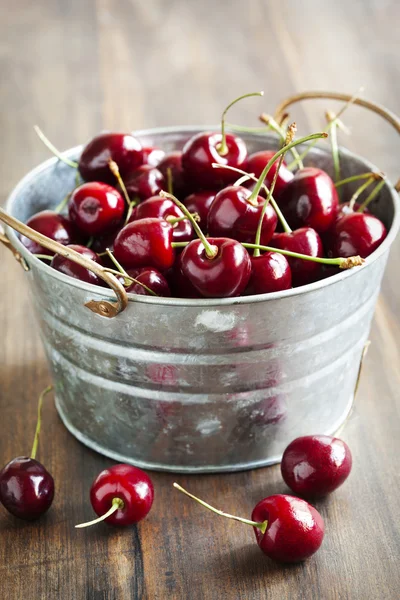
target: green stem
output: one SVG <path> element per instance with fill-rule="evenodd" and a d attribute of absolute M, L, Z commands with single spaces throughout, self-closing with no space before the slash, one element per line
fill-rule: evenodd
<path fill-rule="evenodd" d="M 87 242 L 86 245 L 86 247 L 90 249 L 93 244 L 94 240 L 94 236 L 91 236 Z"/>
<path fill-rule="evenodd" d="M 49 260 L 51 262 L 53 260 L 53 256 L 51 256 L 43 254 L 34 254 L 34 256 L 40 259 Z"/>
<path fill-rule="evenodd" d="M 225 123 L 225 119 L 226 115 L 230 108 L 238 102 L 242 100 L 250 97 L 259 96 L 263 96 L 265 92 L 261 91 L 261 92 L 248 93 L 241 96 L 232 101 L 225 109 L 222 114 L 221 123 L 221 131 L 222 137 L 221 142 L 217 145 L 217 150 L 220 156 L 225 156 L 228 152 L 228 147 L 226 141 Z"/>
<path fill-rule="evenodd" d="M 84 523 L 76 525 L 75 528 L 84 528 L 96 524 L 105 520 L 113 514 L 118 510 L 124 508 L 124 503 L 122 499 L 118 498 L 113 498 L 111 508 L 103 515 L 91 521 Z"/>
<path fill-rule="evenodd" d="M 383 180 L 377 184 L 370 194 L 357 210 L 357 212 L 363 212 L 377 195 L 385 184 L 385 180 Z"/>
<path fill-rule="evenodd" d="M 190 221 L 197 235 L 203 244 L 206 254 L 209 259 L 214 259 L 218 252 L 218 249 L 210 244 L 196 221 L 183 203 L 178 200 L 175 196 L 164 191 L 162 191 L 158 194 L 163 197 L 168 198 L 174 202 L 181 210 L 184 214 Z"/>
<path fill-rule="evenodd" d="M 352 211 L 357 200 L 364 191 L 375 181 L 375 177 L 370 177 L 367 181 L 362 184 L 353 194 L 349 202 L 349 210 Z"/>
<path fill-rule="evenodd" d="M 131 285 L 131 283 L 136 283 L 143 287 L 149 294 L 154 296 L 158 296 L 153 290 L 141 282 L 134 278 L 129 275 L 123 268 L 114 256 L 111 251 L 107 247 L 105 254 L 107 254 L 111 260 L 117 268 L 117 270 L 112 269 L 108 268 L 103 269 L 115 275 L 123 275 L 124 279 L 124 285 L 127 286 Z"/>
<path fill-rule="evenodd" d="M 69 192 L 55 208 L 54 211 L 57 213 L 61 213 L 67 205 L 72 194 L 72 192 Z"/>
<path fill-rule="evenodd" d="M 44 389 L 41 393 L 39 397 L 38 406 L 37 412 L 38 412 L 36 428 L 34 438 L 33 444 L 30 456 L 31 460 L 36 458 L 37 449 L 39 440 L 39 436 L 41 428 L 41 418 L 43 401 L 45 397 L 53 388 L 52 384 Z"/>
<path fill-rule="evenodd" d="M 119 168 L 117 163 L 111 159 L 110 159 L 108 164 L 110 169 L 112 173 L 116 178 L 121 189 L 126 202 L 128 207 L 130 207 L 131 203 L 128 193 L 122 178 L 120 174 Z"/>
<path fill-rule="evenodd" d="M 40 139 L 51 152 L 60 160 L 72 168 L 78 168 L 78 163 L 67 158 L 62 155 L 58 149 L 54 146 L 37 125 L 35 124 L 34 129 L 36 133 Z"/>
<path fill-rule="evenodd" d="M 343 269 L 346 269 L 362 265 L 365 261 L 359 256 L 355 256 L 346 258 L 342 257 L 334 258 L 327 258 L 315 257 L 286 250 L 279 249 L 269 246 L 259 245 L 248 243 L 242 243 L 242 246 L 249 249 L 254 249 L 258 248 L 263 251 L 270 252 L 276 252 L 287 256 L 321 264 L 324 264 L 334 266 L 338 266 Z"/>
<path fill-rule="evenodd" d="M 331 120 L 336 122 L 331 128 L 330 133 L 331 149 L 333 162 L 334 172 L 334 182 L 340 180 L 340 161 L 338 144 L 337 137 L 337 122 L 336 118 Z"/>
<path fill-rule="evenodd" d="M 209 510 L 221 516 L 238 521 L 245 524 L 255 527 L 259 528 L 264 535 L 268 525 L 268 521 L 257 522 L 226 513 L 222 511 L 215 508 L 209 504 L 197 497 L 190 493 L 182 487 L 176 483 L 172 483 L 174 487 Z"/>
<path fill-rule="evenodd" d="M 167 190 L 169 194 L 173 195 L 173 183 L 172 170 L 169 166 L 166 170 L 167 178 Z"/>
<path fill-rule="evenodd" d="M 276 120 L 271 116 L 264 113 L 260 116 L 260 119 L 271 127 L 280 137 L 283 142 L 284 142 L 286 138 L 286 134 L 282 126 L 278 124 Z M 296 148 L 291 148 L 291 152 L 299 168 L 304 168 L 301 157 L 298 152 Z"/>
<path fill-rule="evenodd" d="M 368 173 L 364 173 L 356 175 L 351 176 L 336 182 L 335 185 L 336 188 L 340 187 L 348 183 L 350 183 L 358 181 L 364 179 L 368 179 L 372 177 L 375 179 L 381 178 L 382 174 L 374 172 L 366 172 Z"/>

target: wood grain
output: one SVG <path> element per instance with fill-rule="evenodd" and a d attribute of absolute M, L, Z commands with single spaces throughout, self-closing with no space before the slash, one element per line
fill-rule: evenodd
<path fill-rule="evenodd" d="M 257 125 L 255 117 L 262 109 L 271 112 L 281 97 L 308 88 L 354 92 L 363 84 L 368 96 L 400 113 L 398 31 L 400 5 L 393 0 L 322 1 L 206 0 L 199 2 L 180 0 L 43 0 L 8 3 L 2 0 L 0 28 L 0 129 L 2 136 L 0 170 L 0 198 L 2 202 L 23 173 L 47 157 L 47 150 L 37 141 L 31 125 L 38 123 L 61 149 L 77 144 L 103 128 L 131 129 L 161 125 L 216 122 L 225 103 L 242 92 L 265 89 L 265 99 L 250 99 L 232 110 L 231 120 Z M 342 435 L 353 449 L 354 469 L 350 479 L 332 498 L 318 504 L 328 527 L 323 549 L 306 564 L 282 568 L 264 558 L 254 543 L 252 529 L 214 517 L 172 489 L 173 475 L 153 474 L 157 497 L 149 518 L 136 527 L 121 531 L 102 526 L 84 531 L 74 530 L 74 524 L 92 517 L 87 493 L 94 476 L 111 462 L 81 446 L 63 427 L 49 398 L 46 405 L 39 456 L 55 476 L 58 491 L 52 510 L 36 524 L 22 523 L 0 510 L 0 597 L 10 600 L 191 599 L 300 600 L 394 600 L 399 597 L 400 580 L 399 485 L 400 287 L 398 278 L 399 240 L 393 249 L 382 288 L 356 408 Z M 37 395 L 50 379 L 22 270 L 6 250 L 0 251 L 0 403 L 1 417 L 0 454 L 2 462 L 29 451 L 34 430 Z M 259 498 L 285 490 L 277 467 L 232 475 L 192 477 L 179 476 L 179 482 L 217 506 L 246 517 Z M 400 139 L 375 117 L 352 107 L 345 119 L 353 128 L 353 135 L 342 142 L 374 161 L 393 178 L 398 176 Z M 313 102 L 292 109 L 301 130 L 320 129 L 323 103 Z"/>

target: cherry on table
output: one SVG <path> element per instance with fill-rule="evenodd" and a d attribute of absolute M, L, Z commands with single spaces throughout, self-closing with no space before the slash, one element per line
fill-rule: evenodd
<path fill-rule="evenodd" d="M 127 224 L 118 234 L 114 242 L 114 254 L 116 259 L 127 269 L 147 266 L 151 266 L 162 271 L 169 269 L 174 264 L 175 253 L 172 245 L 173 233 L 173 228 L 166 220 L 155 218 L 147 218 L 136 220 Z"/>
<path fill-rule="evenodd" d="M 125 187 L 131 201 L 139 200 L 142 201 L 158 194 L 163 189 L 167 186 L 163 174 L 159 169 L 148 164 L 139 167 L 126 175 L 123 179 Z"/>
<path fill-rule="evenodd" d="M 72 260 L 58 254 L 56 254 L 49 265 L 56 270 L 64 274 L 84 282 L 96 285 L 102 285 L 102 281 L 95 273 L 80 265 Z M 84 246 L 71 244 L 65 248 L 70 248 L 75 251 L 98 264 L 102 264 L 98 255 L 92 250 Z"/>
<path fill-rule="evenodd" d="M 104 132 L 94 137 L 83 149 L 79 162 L 78 168 L 83 179 L 87 181 L 98 181 L 112 184 L 116 184 L 116 179 L 109 167 L 110 160 L 114 161 L 118 166 L 120 173 L 123 178 L 129 173 L 138 167 L 143 164 L 143 151 L 140 143 L 132 134 L 111 132 Z"/>
<path fill-rule="evenodd" d="M 73 225 L 70 220 L 54 211 L 50 210 L 45 210 L 35 214 L 29 218 L 26 224 L 34 230 L 63 245 L 71 244 L 75 241 L 76 235 Z M 22 243 L 31 253 L 52 256 L 53 252 L 45 248 L 38 243 L 22 235 L 20 237 Z"/>
<path fill-rule="evenodd" d="M 297 494 L 307 498 L 316 498 L 327 495 L 335 490 L 346 480 L 350 473 L 352 465 L 352 456 L 348 445 L 341 439 L 325 435 L 310 435 L 297 438 L 288 445 L 283 454 L 281 465 L 281 471 L 284 482 Z"/>
<path fill-rule="evenodd" d="M 117 189 L 105 183 L 93 181 L 83 184 L 74 190 L 71 196 L 68 208 L 71 221 L 79 230 L 89 236 L 95 236 L 107 234 L 112 231 L 121 223 L 125 210 L 126 204 L 122 196 Z"/>
<path fill-rule="evenodd" d="M 93 482 L 90 492 L 90 500 L 93 508 L 99 518 L 89 522 L 76 525 L 75 528 L 83 528 L 104 521 L 111 525 L 118 526 L 127 526 L 137 523 L 147 516 L 152 506 L 154 497 L 154 490 L 152 482 L 149 476 L 139 468 L 125 464 L 117 464 L 101 472 Z"/>
<path fill-rule="evenodd" d="M 272 238 L 270 245 L 278 249 L 287 250 L 314 257 L 323 257 L 323 247 L 321 239 L 317 232 L 313 229 L 308 227 L 304 227 L 291 232 L 275 233 Z M 321 268 L 319 263 L 288 257 L 288 261 L 291 268 L 293 285 L 295 287 L 309 283 L 318 279 Z"/>

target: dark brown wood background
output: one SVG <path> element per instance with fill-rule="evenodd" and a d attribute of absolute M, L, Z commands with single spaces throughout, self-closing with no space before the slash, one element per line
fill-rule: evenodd
<path fill-rule="evenodd" d="M 84 141 L 102 128 L 122 130 L 162 125 L 216 122 L 225 103 L 243 92 L 265 89 L 265 99 L 249 99 L 233 110 L 230 119 L 250 126 L 261 109 L 271 112 L 283 95 L 310 88 L 355 92 L 363 84 L 366 96 L 399 111 L 399 40 L 400 4 L 394 0 L 279 1 L 255 0 L 24 0 L 1 2 L 0 35 L 0 201 L 4 200 L 21 175 L 49 155 L 33 133 L 32 125 L 37 122 L 61 149 Z M 129 530 L 113 530 L 104 525 L 84 531 L 74 530 L 74 524 L 91 517 L 88 491 L 95 475 L 111 462 L 80 445 L 63 427 L 51 401 L 47 399 L 39 456 L 56 478 L 57 496 L 48 516 L 33 525 L 17 521 L 0 508 L 0 598 L 14 600 L 226 599 L 258 600 L 337 599 L 395 600 L 400 597 L 399 542 L 399 385 L 400 288 L 399 279 L 400 239 L 393 248 L 376 314 L 356 409 L 343 434 L 354 454 L 354 468 L 350 479 L 332 498 L 318 504 L 328 526 L 322 550 L 307 563 L 290 567 L 278 566 L 264 557 L 255 545 L 251 529 L 207 513 L 172 489 L 173 476 L 153 474 L 157 497 L 148 519 Z M 22 271 L 5 249 L 0 252 L 0 382 L 1 407 L 0 463 L 30 450 L 35 423 L 37 395 L 50 380 Z M 249 516 L 253 505 L 264 496 L 285 490 L 277 467 L 233 475 L 177 478 L 184 485 L 227 511 Z M 353 135 L 342 142 L 371 159 L 392 177 L 400 176 L 400 141 L 389 127 L 361 109 L 351 108 L 344 120 L 353 127 Z M 312 102 L 293 110 L 302 131 L 321 128 L 323 108 L 336 105 Z"/>

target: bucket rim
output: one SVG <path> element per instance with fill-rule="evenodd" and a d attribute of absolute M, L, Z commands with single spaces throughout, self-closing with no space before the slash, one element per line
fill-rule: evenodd
<path fill-rule="evenodd" d="M 209 307 L 239 305 L 270 301 L 306 294 L 333 285 L 353 276 L 362 269 L 366 269 L 375 262 L 389 250 L 400 228 L 400 197 L 390 180 L 386 179 L 385 186 L 388 190 L 393 203 L 394 211 L 393 220 L 385 239 L 379 247 L 367 258 L 362 266 L 353 268 L 312 283 L 282 291 L 270 293 L 236 297 L 232 298 L 194 298 L 196 299 L 158 297 L 133 294 L 127 294 L 130 302 L 168 306 Z M 5 226 L 6 234 L 12 244 L 29 264 L 31 263 L 45 274 L 74 287 L 106 299 L 115 299 L 115 293 L 110 289 L 83 282 L 68 276 L 54 269 L 29 252 L 27 248 L 22 244 L 16 232 L 9 226 Z M 41 163 L 23 176 L 16 185 L 6 200 L 5 208 L 8 213 L 13 215 L 13 206 L 17 198 L 25 188 L 41 173 L 59 162 L 58 157 L 52 157 Z M 173 126 L 145 129 L 132 132 L 138 138 L 164 134 L 192 134 L 215 129 L 216 125 L 208 125 L 200 126 L 192 125 L 190 126 Z M 355 159 L 363 163 L 368 171 L 380 171 L 375 165 L 363 157 L 340 146 L 340 157 Z M 240 136 L 246 140 L 265 138 L 276 141 L 276 135 L 269 133 L 244 133 L 240 132 Z M 73 158 L 79 155 L 83 145 L 79 145 L 62 152 L 65 157 Z M 330 151 L 316 145 L 312 151 L 321 155 L 327 155 Z"/>

